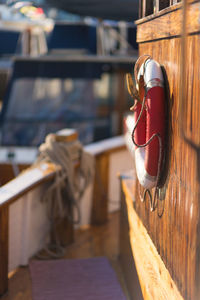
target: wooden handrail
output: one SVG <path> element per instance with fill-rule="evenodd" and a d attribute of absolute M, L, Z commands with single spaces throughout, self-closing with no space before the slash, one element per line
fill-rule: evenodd
<path fill-rule="evenodd" d="M 47 163 L 43 163 L 35 167 L 31 168 L 27 170 L 22 173 L 17 177 L 9 182 L 5 185 L 0 188 L 0 263 L 0 296 L 6 292 L 8 288 L 8 234 L 9 212 L 9 205 L 40 184 L 53 178 L 56 172 L 57 168 L 55 165 Z"/>
<path fill-rule="evenodd" d="M 3 207 L 8 206 L 18 199 L 23 195 L 37 186 L 42 183 L 53 179 L 58 167 L 51 163 L 42 163 L 30 168 L 23 172 L 18 176 L 1 187 L 0 188 L 0 211 Z M 84 147 L 85 150 L 95 156 L 98 156 L 102 154 L 107 154 L 119 151 L 125 148 L 125 142 L 123 136 L 116 137 L 105 140 L 98 142 L 92 143 Z"/>
<path fill-rule="evenodd" d="M 84 147 L 85 151 L 86 151 L 96 156 L 103 154 L 106 154 L 115 152 L 125 148 L 125 141 L 123 136 L 116 136 L 118 137 L 113 137 L 108 139 L 93 143 L 90 144 Z"/>
<path fill-rule="evenodd" d="M 27 169 L 27 170 L 23 172 L 18 176 L 1 187 L 0 188 L 0 210 L 5 207 L 8 206 L 18 199 L 23 195 L 37 186 L 43 182 L 51 180 L 54 176 L 56 172 L 57 168 L 54 164 L 48 163 L 42 163 L 36 167 Z"/>

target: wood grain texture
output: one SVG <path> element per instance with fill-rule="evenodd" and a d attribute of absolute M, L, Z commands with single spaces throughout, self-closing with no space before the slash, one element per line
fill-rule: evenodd
<path fill-rule="evenodd" d="M 8 208 L 2 208 L 4 209 L 0 209 L 0 296 L 7 292 L 8 286 L 8 276 L 7 278 L 8 270 Z"/>
<path fill-rule="evenodd" d="M 160 14 L 156 14 L 148 17 L 148 18 L 141 20 L 137 22 L 137 42 L 139 43 L 156 40 L 164 38 L 169 38 L 180 36 L 182 32 L 182 18 L 181 3 L 178 4 L 168 9 L 161 11 Z M 190 34 L 198 33 L 200 30 L 199 14 L 200 16 L 199 7 L 199 3 L 196 2 L 190 5 L 188 9 L 188 17 L 187 32 Z"/>
<path fill-rule="evenodd" d="M 193 149 L 180 137 L 179 128 L 179 117 L 183 118 L 185 130 L 188 136 L 192 139 L 195 144 L 200 145 L 200 124 L 199 120 L 200 106 L 200 102 L 199 98 L 200 90 L 199 80 L 200 76 L 200 52 L 199 48 L 200 40 L 198 19 L 200 15 L 200 3 L 196 2 L 191 4 L 189 8 L 189 30 L 195 30 L 188 38 L 186 69 L 187 76 L 185 90 L 187 102 L 185 104 L 185 116 L 179 116 L 180 94 L 179 92 L 180 74 L 181 41 L 179 37 L 181 25 L 180 11 L 176 10 L 170 13 L 171 17 L 166 15 L 159 18 L 150 20 L 142 25 L 147 26 L 142 41 L 146 39 L 147 43 L 140 43 L 139 48 L 140 55 L 149 54 L 164 67 L 168 82 L 168 92 L 169 96 L 167 100 L 169 108 L 168 130 L 169 134 L 168 148 L 169 154 L 169 168 L 166 181 L 161 191 L 163 200 L 158 203 L 158 210 L 163 212 L 162 218 L 158 216 L 157 211 L 151 213 L 149 207 L 149 202 L 142 203 L 140 199 L 140 194 L 143 191 L 138 183 L 137 188 L 137 198 L 134 204 L 134 209 L 147 230 L 157 250 L 170 274 L 185 300 L 200 300 L 200 294 L 198 288 L 200 281 L 200 238 L 199 234 L 200 230 L 200 183 L 198 175 L 198 170 L 200 167 L 199 154 Z M 163 28 L 163 18 L 165 18 L 165 32 Z M 139 42 L 141 33 L 139 28 L 138 35 Z M 160 40 L 155 40 L 156 36 L 160 38 Z M 156 21 L 158 26 L 154 27 Z M 170 38 L 166 39 L 168 33 Z"/>
<path fill-rule="evenodd" d="M 127 208 L 130 231 L 129 230 L 130 237 L 130 241 L 132 250 L 138 274 L 143 295 L 145 300 L 153 300 L 157 299 L 162 300 L 183 300 L 183 299 L 168 271 L 157 251 L 147 231 L 142 222 L 136 213 L 133 205 L 133 201 L 132 192 L 133 184 L 132 179 L 124 179 L 122 182 L 123 189 L 125 196 Z"/>

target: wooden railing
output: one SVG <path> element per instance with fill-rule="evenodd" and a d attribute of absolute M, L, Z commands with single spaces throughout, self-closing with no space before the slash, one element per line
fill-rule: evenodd
<path fill-rule="evenodd" d="M 7 184 L 0 188 L 0 295 L 4 294 L 8 288 L 8 244 L 9 236 L 8 232 L 9 222 L 9 206 L 20 198 L 27 193 L 43 183 L 43 182 L 51 180 L 54 177 L 56 170 L 55 166 L 50 164 L 44 164 L 44 163 L 39 166 L 31 169 L 25 172 L 20 175 L 15 179 L 11 181 Z"/>
<path fill-rule="evenodd" d="M 180 0 L 140 0 L 139 9 L 139 17 L 140 19 L 158 12 L 164 9 L 180 2 L 182 1 Z"/>

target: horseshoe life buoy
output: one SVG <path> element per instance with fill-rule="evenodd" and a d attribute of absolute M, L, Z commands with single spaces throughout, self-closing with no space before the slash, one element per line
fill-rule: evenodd
<path fill-rule="evenodd" d="M 143 98 L 145 93 L 145 107 L 142 113 L 139 121 L 134 131 L 133 136 L 134 140 L 137 145 L 141 145 L 148 144 L 144 147 L 135 147 L 135 157 L 137 177 L 141 185 L 146 188 L 150 189 L 156 186 L 163 156 L 163 151 L 165 128 L 165 108 L 164 81 L 161 66 L 157 62 L 152 59 L 147 59 L 140 68 L 138 74 L 138 80 L 142 75 L 144 79 L 144 89 L 142 97 L 140 91 L 140 98 Z M 142 108 L 142 105 L 138 102 L 135 108 L 135 122 L 136 124 Z M 148 142 L 154 134 L 155 136 L 149 144 Z"/>

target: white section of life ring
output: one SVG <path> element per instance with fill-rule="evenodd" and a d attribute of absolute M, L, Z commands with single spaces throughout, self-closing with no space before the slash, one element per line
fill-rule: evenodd
<path fill-rule="evenodd" d="M 155 61 L 151 59 L 148 59 L 145 63 L 145 67 L 144 80 L 145 84 L 147 87 L 147 88 L 151 87 L 151 85 L 150 82 L 155 79 L 159 79 L 161 82 L 163 88 L 163 76 L 160 65 Z M 143 65 L 141 67 L 143 70 Z M 147 85 L 149 85 L 150 83 L 150 86 Z"/>
<path fill-rule="evenodd" d="M 133 129 L 135 125 L 134 118 L 134 114 L 132 113 L 133 114 L 129 115 L 125 118 L 126 130 L 125 135 L 124 133 L 125 142 L 129 151 L 130 152 L 133 157 L 135 153 L 135 148 L 133 143 L 132 140 L 132 135 Z"/>
<path fill-rule="evenodd" d="M 139 148 L 135 149 L 135 157 L 136 171 L 138 179 L 141 185 L 148 189 L 154 188 L 156 180 L 156 176 L 150 176 L 146 171 L 144 163 L 145 163 L 145 149 L 143 148 Z"/>

